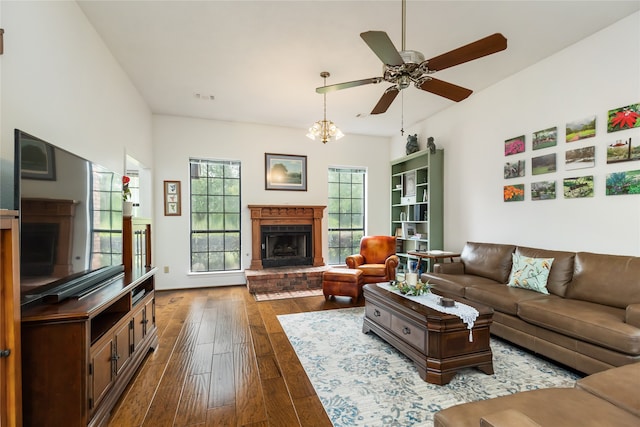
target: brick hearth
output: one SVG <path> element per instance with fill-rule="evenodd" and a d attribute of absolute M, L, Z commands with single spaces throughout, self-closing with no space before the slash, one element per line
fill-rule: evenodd
<path fill-rule="evenodd" d="M 285 267 L 255 270 L 245 270 L 246 282 L 249 292 L 256 293 L 318 289 L 322 288 L 322 273 L 330 268 L 327 266 L 319 267 Z"/>

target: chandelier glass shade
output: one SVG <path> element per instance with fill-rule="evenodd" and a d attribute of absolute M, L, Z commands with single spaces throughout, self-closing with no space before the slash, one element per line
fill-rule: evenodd
<path fill-rule="evenodd" d="M 313 140 L 319 140 L 326 144 L 329 141 L 336 141 L 343 137 L 344 135 L 338 127 L 331 121 L 326 120 L 326 119 L 315 122 L 309 129 L 309 131 L 306 136 Z"/>
<path fill-rule="evenodd" d="M 343 137 L 344 135 L 334 122 L 326 119 L 326 93 L 323 93 L 323 119 L 316 122 L 310 127 L 306 136 L 312 140 L 319 140 L 325 144 L 330 141 L 336 141 Z M 324 84 L 326 87 L 326 78 L 330 75 L 329 72 L 324 71 L 319 75 L 324 78 Z"/>

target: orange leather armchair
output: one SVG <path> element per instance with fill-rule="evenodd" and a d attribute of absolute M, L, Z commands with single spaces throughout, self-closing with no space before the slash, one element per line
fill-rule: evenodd
<path fill-rule="evenodd" d="M 360 246 L 360 253 L 346 257 L 346 263 L 349 269 L 358 269 L 362 271 L 363 283 L 376 283 L 389 281 L 395 279 L 395 271 L 399 261 L 396 255 L 396 237 L 392 236 L 365 236 L 361 239 Z"/>

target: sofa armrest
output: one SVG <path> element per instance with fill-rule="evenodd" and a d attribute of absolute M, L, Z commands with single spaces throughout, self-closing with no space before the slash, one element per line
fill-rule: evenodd
<path fill-rule="evenodd" d="M 522 427 L 541 427 L 540 425 L 521 412 L 513 409 L 508 409 L 497 412 L 484 416 L 480 420 L 480 427 L 511 427 L 515 426 Z"/>
<path fill-rule="evenodd" d="M 448 274 L 464 274 L 464 264 L 459 261 L 449 263 L 438 263 L 434 265 L 433 273 Z"/>
<path fill-rule="evenodd" d="M 640 302 L 635 304 L 631 304 L 626 307 L 625 316 L 625 323 L 629 324 L 636 327 L 640 328 Z"/>
<path fill-rule="evenodd" d="M 348 267 L 349 268 L 354 269 L 358 267 L 360 265 L 364 264 L 364 257 L 360 254 L 355 254 L 346 257 L 346 263 Z"/>

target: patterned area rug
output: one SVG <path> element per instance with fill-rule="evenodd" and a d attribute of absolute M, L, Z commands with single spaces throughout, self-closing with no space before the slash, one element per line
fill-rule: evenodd
<path fill-rule="evenodd" d="M 254 296 L 256 301 L 278 300 L 279 299 L 295 298 L 313 296 L 318 296 L 323 295 L 323 289 L 312 289 L 310 290 L 288 291 L 273 292 L 263 293 L 255 293 Z"/>
<path fill-rule="evenodd" d="M 481 400 L 526 390 L 554 387 L 572 387 L 579 376 L 492 337 L 491 343 L 495 375 L 487 375 L 475 369 L 462 369 L 447 386 L 433 385 L 422 380 L 412 362 L 373 333 L 362 334 L 364 307 L 344 309 L 284 315 L 277 316 L 334 426 L 432 426 L 434 412 L 460 403 Z"/>

